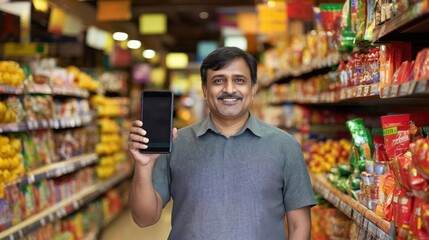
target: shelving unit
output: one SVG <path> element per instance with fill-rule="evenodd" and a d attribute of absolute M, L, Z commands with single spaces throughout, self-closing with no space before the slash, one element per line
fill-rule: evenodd
<path fill-rule="evenodd" d="M 66 199 L 35 215 L 14 226 L 11 227 L 0 233 L 0 239 L 8 239 L 10 240 L 23 238 L 27 233 L 43 226 L 47 223 L 64 217 L 70 214 L 84 206 L 120 182 L 131 176 L 131 170 L 128 169 L 124 172 L 107 181 L 100 181 L 96 184 L 90 186 L 76 194 L 74 194 L 72 198 Z"/>
<path fill-rule="evenodd" d="M 98 156 L 94 152 L 89 154 L 84 154 L 79 156 L 73 157 L 65 161 L 50 164 L 43 167 L 35 170 L 28 173 L 23 177 L 14 182 L 8 184 L 8 185 L 13 184 L 17 184 L 18 186 L 22 186 L 40 181 L 44 179 L 53 178 L 59 177 L 79 170 L 85 167 L 89 166 L 98 162 L 99 160 Z"/>
<path fill-rule="evenodd" d="M 93 118 L 93 114 L 88 114 L 69 118 L 59 118 L 42 120 L 34 121 L 29 121 L 18 123 L 0 124 L 0 133 L 15 132 L 22 132 L 34 130 L 45 129 L 62 129 L 79 127 L 84 126 L 90 123 Z"/>
<path fill-rule="evenodd" d="M 375 42 L 384 42 L 394 40 L 399 40 L 410 41 L 421 40 L 423 36 L 421 35 L 417 36 L 413 36 L 412 33 L 417 33 L 428 32 L 427 24 L 429 23 L 429 10 L 428 1 L 423 1 L 417 3 L 398 16 L 396 16 L 382 24 L 376 27 L 374 30 L 372 41 Z M 412 37 L 419 37 L 417 39 Z"/>
<path fill-rule="evenodd" d="M 312 181 L 313 189 L 347 216 L 353 220 L 359 227 L 373 238 L 378 239 L 391 239 L 393 235 L 394 225 L 379 217 L 373 212 L 358 202 L 353 199 L 349 196 L 343 193 L 330 184 L 323 175 L 315 175 L 311 175 Z"/>

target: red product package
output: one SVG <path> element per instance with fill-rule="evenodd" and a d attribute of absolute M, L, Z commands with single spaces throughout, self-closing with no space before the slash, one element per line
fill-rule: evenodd
<path fill-rule="evenodd" d="M 426 179 L 429 179 L 429 139 L 425 139 L 421 138 L 423 139 L 419 139 L 412 145 L 413 161 L 413 162 L 416 168 L 420 175 Z"/>
<path fill-rule="evenodd" d="M 395 175 L 396 179 L 400 184 L 400 185 L 404 187 L 408 190 L 411 190 L 409 179 L 409 173 L 411 166 L 412 160 L 412 156 L 410 151 L 408 151 L 404 154 L 399 156 L 395 159 L 392 161 L 391 168 L 393 171 Z"/>
<path fill-rule="evenodd" d="M 429 232 L 429 203 L 427 203 L 421 202 L 421 213 L 422 223 L 423 229 L 427 232 Z"/>
<path fill-rule="evenodd" d="M 410 61 L 404 61 L 399 68 L 398 68 L 393 76 L 392 80 L 392 84 L 398 84 L 403 83 L 409 81 L 409 79 L 414 63 L 414 61 L 408 62 Z"/>
<path fill-rule="evenodd" d="M 421 72 L 422 68 L 424 68 L 424 64 L 428 56 L 429 48 L 428 48 L 421 50 L 417 55 L 415 61 L 415 65 L 414 63 L 413 69 L 410 76 L 410 81 L 418 80 L 422 80 L 423 78 Z"/>
<path fill-rule="evenodd" d="M 406 226 L 409 226 L 410 222 L 410 220 L 413 208 L 413 204 L 414 198 L 407 193 L 407 189 L 406 189 L 402 187 L 396 187 L 394 191 L 393 201 L 394 221 L 396 226 L 400 228 L 402 228 Z"/>
<path fill-rule="evenodd" d="M 419 173 L 417 169 L 414 164 L 413 162 L 410 167 L 409 174 L 409 179 L 410 187 L 415 197 L 420 199 L 420 200 L 425 202 L 429 202 L 429 189 L 428 182 Z"/>
<path fill-rule="evenodd" d="M 428 240 L 429 238 L 429 233 L 423 228 L 422 223 L 422 216 L 423 212 L 422 211 L 422 204 L 423 204 L 419 198 L 415 198 L 414 203 L 414 205 L 412 213 L 410 220 L 410 230 L 409 232 L 411 236 L 411 239 Z"/>
<path fill-rule="evenodd" d="M 398 156 L 404 154 L 409 148 L 410 141 L 409 134 L 409 130 L 410 114 L 401 114 L 399 115 L 395 115 L 381 116 L 381 122 L 382 124 L 385 148 L 390 160 L 392 160 Z"/>

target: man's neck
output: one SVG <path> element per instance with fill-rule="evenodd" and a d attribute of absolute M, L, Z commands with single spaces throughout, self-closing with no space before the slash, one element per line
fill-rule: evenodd
<path fill-rule="evenodd" d="M 247 121 L 250 115 L 251 114 L 247 113 L 237 118 L 229 119 L 221 118 L 217 117 L 212 114 L 211 115 L 211 119 L 215 126 L 217 130 L 218 130 L 228 138 L 239 132 L 243 127 Z"/>

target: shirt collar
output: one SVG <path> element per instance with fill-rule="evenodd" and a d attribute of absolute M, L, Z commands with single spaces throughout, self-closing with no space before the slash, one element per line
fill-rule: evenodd
<path fill-rule="evenodd" d="M 234 136 L 240 135 L 240 134 L 244 133 L 244 131 L 248 129 L 255 135 L 262 138 L 263 134 L 259 121 L 250 113 L 249 112 L 249 117 L 242 129 L 236 134 Z M 220 133 L 216 128 L 214 124 L 211 119 L 210 114 L 208 114 L 208 115 L 199 125 L 196 130 L 196 136 L 199 137 L 203 135 L 209 130 L 210 130 L 216 133 L 220 134 Z"/>

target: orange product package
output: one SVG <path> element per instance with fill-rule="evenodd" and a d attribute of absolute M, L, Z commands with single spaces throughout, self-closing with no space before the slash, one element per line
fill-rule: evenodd
<path fill-rule="evenodd" d="M 379 189 L 378 196 L 378 204 L 375 213 L 379 216 L 389 221 L 392 219 L 393 212 L 392 209 L 393 192 L 396 184 L 393 176 L 389 171 L 389 173 L 381 176 L 380 179 Z"/>
<path fill-rule="evenodd" d="M 412 145 L 413 161 L 417 170 L 421 176 L 428 180 L 429 180 L 429 139 L 425 139 L 421 138 L 421 139 L 416 140 L 415 144 Z"/>

